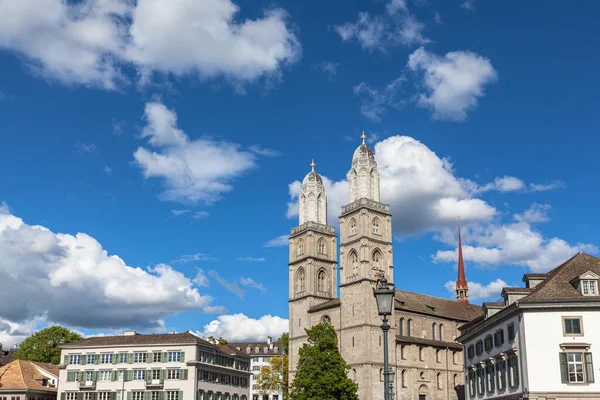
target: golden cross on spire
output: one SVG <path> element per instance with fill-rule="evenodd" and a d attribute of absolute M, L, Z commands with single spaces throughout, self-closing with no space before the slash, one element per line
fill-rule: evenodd
<path fill-rule="evenodd" d="M 316 165 L 314 161 L 314 159 L 312 159 L 312 161 L 310 165 L 312 169 L 312 171 L 314 171 L 315 165 Z"/>
<path fill-rule="evenodd" d="M 366 136 L 364 132 L 364 131 L 363 129 L 361 137 L 363 145 L 364 143 L 365 145 Z"/>

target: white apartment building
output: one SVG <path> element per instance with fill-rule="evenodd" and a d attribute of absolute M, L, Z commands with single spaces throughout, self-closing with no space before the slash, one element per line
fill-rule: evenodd
<path fill-rule="evenodd" d="M 216 346 L 188 332 L 182 333 L 144 335 L 128 332 L 124 336 L 94 337 L 63 345 L 59 377 L 59 400 L 249 400 L 250 357 L 228 345 Z"/>
<path fill-rule="evenodd" d="M 269 360 L 275 356 L 282 356 L 284 352 L 281 342 L 273 342 L 271 337 L 267 337 L 267 342 L 233 342 L 230 344 L 240 351 L 251 357 L 251 362 L 250 366 L 251 370 L 250 381 L 250 399 L 255 400 L 283 400 L 282 391 L 274 391 L 267 393 L 261 393 L 257 383 L 257 377 L 262 367 L 269 365 Z"/>
<path fill-rule="evenodd" d="M 462 326 L 460 336 L 456 339 L 464 345 L 465 398 L 476 400 L 502 400 L 525 399 L 547 400 L 600 399 L 600 383 L 595 381 L 595 377 L 600 375 L 600 297 L 599 293 L 600 259 L 583 253 L 578 254 L 546 274 L 524 274 L 525 288 L 504 288 L 502 292 L 504 302 L 484 303 L 484 315 Z M 594 354 L 597 361 L 594 366 Z"/>

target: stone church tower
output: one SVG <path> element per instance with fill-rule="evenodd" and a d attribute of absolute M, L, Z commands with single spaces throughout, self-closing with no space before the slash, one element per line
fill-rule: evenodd
<path fill-rule="evenodd" d="M 349 375 L 358 385 L 358 395 L 360 400 L 383 400 L 383 336 L 373 291 L 379 277 L 384 276 L 390 283 L 394 283 L 391 216 L 389 206 L 380 202 L 380 177 L 373 150 L 366 144 L 363 132 L 362 142 L 354 152 L 348 174 L 349 190 L 349 203 L 342 207 L 339 223 L 339 298 L 337 294 L 337 238 L 334 227 L 327 225 L 327 200 L 322 178 L 314 169 L 314 161 L 302 184 L 302 191 L 299 197 L 299 226 L 291 230 L 289 252 L 289 362 L 290 382 L 294 379 L 298 362 L 299 350 L 307 339 L 305 330 L 319 323 L 332 324 L 336 331 L 341 354 L 350 368 Z M 457 282 L 458 301 L 399 290 L 395 292 L 394 313 L 390 318 L 389 353 L 390 367 L 394 373 L 394 400 L 462 400 L 464 396 L 462 347 L 454 341 L 458 334 L 458 327 L 482 314 L 481 308 L 468 303 L 464 266 Z"/>

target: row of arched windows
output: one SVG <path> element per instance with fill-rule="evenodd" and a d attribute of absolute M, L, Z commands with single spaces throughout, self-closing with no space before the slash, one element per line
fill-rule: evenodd
<path fill-rule="evenodd" d="M 297 273 L 296 282 L 297 280 L 297 293 L 301 293 L 306 291 L 306 275 L 304 269 L 300 268 Z M 327 278 L 326 273 L 322 268 L 317 274 L 317 290 L 323 292 L 327 291 L 326 278 Z"/>
<path fill-rule="evenodd" d="M 412 319 L 408 319 L 405 323 L 405 318 L 400 318 L 399 323 L 399 335 L 404 336 L 411 336 L 411 331 L 413 328 L 413 323 Z M 443 340 L 444 334 L 444 328 L 443 324 L 439 324 L 439 326 L 434 322 L 432 325 L 432 336 L 431 336 L 433 340 Z M 406 324 L 406 333 L 405 330 L 405 326 Z"/>
<path fill-rule="evenodd" d="M 353 249 L 349 254 L 349 261 L 352 267 L 352 275 L 359 275 L 359 265 L 358 260 L 359 260 L 357 252 Z M 382 261 L 382 254 L 379 249 L 375 249 L 372 254 L 373 267 L 378 269 L 380 265 L 380 261 Z"/>
<path fill-rule="evenodd" d="M 372 233 L 377 234 L 381 233 L 380 232 L 380 221 L 376 216 L 372 221 Z M 350 235 L 353 235 L 357 233 L 357 222 L 355 218 L 350 219 Z"/>
<path fill-rule="evenodd" d="M 326 249 L 325 240 L 326 239 L 322 238 L 318 240 L 317 249 L 319 254 L 325 255 L 326 253 Z M 297 247 L 297 256 L 301 256 L 304 255 L 304 241 L 303 239 L 299 239 Z"/>

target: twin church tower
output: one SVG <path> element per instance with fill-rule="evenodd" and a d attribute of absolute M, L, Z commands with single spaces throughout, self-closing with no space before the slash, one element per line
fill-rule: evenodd
<path fill-rule="evenodd" d="M 365 142 L 366 138 L 363 131 L 361 145 L 355 150 L 348 176 L 350 198 L 348 204 L 342 207 L 339 223 L 340 246 L 339 251 L 339 298 L 337 294 L 338 284 L 337 236 L 334 227 L 327 224 L 327 198 L 322 177 L 315 170 L 315 163 L 311 164 L 311 170 L 302 181 L 302 189 L 299 198 L 299 226 L 292 229 L 289 241 L 289 366 L 292 380 L 297 367 L 299 348 L 307 341 L 305 329 L 322 322 L 335 326 L 342 355 L 351 367 L 350 377 L 359 383 L 359 398 L 364 399 L 377 399 L 382 390 L 380 371 L 383 361 L 381 342 L 381 320 L 377 313 L 373 290 L 379 277 L 384 276 L 390 283 L 394 283 L 391 216 L 389 205 L 380 202 L 380 177 L 373 151 Z M 468 307 L 468 292 L 462 264 L 462 250 L 460 252 L 459 278 L 457 282 L 457 299 Z M 389 346 L 393 354 L 395 347 L 395 335 L 391 334 Z M 391 354 L 391 363 L 397 365 L 396 355 Z M 400 321 L 395 321 L 396 329 Z"/>

